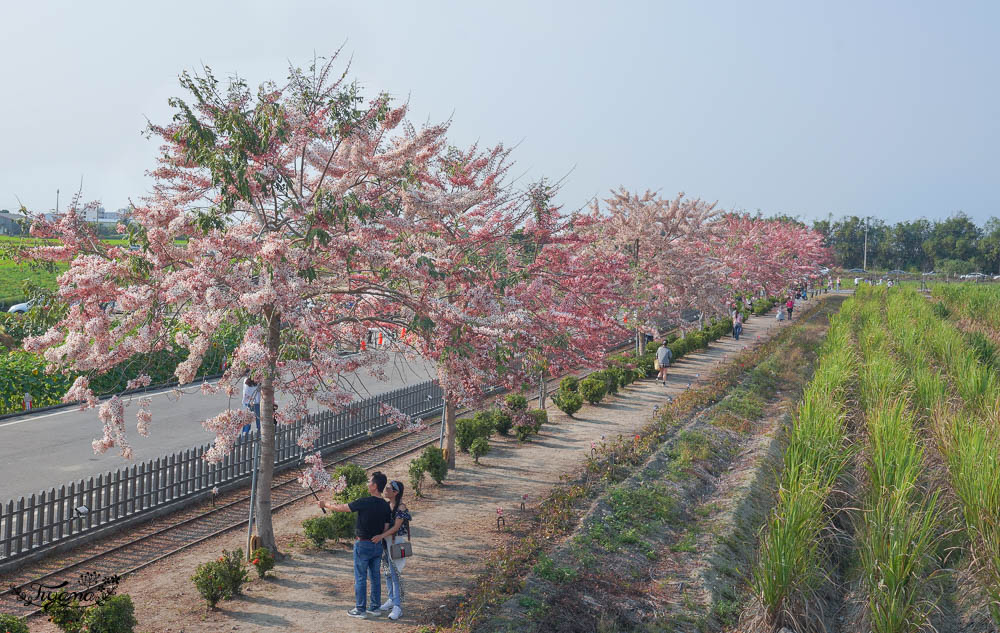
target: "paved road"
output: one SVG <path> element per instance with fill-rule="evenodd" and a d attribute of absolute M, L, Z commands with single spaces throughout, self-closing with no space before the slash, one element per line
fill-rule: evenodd
<path fill-rule="evenodd" d="M 176 399 L 168 389 L 151 394 L 153 419 L 149 437 L 142 437 L 135 430 L 135 405 L 126 410 L 129 435 L 134 454 L 134 462 L 128 462 L 113 449 L 102 455 L 94 455 L 90 443 L 102 435 L 102 426 L 95 410 L 81 411 L 71 408 L 0 421 L 0 503 L 85 478 L 210 442 L 215 435 L 206 432 L 199 422 L 226 408 L 230 398 L 222 394 L 207 396 L 194 393 Z M 435 378 L 432 365 L 422 361 L 405 361 L 400 354 L 386 369 L 389 380 L 381 381 L 365 373 L 350 377 L 358 399 Z M 284 399 L 278 396 L 279 408 Z M 233 404 L 239 405 L 238 397 Z"/>

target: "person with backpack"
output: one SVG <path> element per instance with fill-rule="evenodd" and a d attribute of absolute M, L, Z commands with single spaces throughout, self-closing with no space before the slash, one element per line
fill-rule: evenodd
<path fill-rule="evenodd" d="M 400 572 L 406 565 L 406 553 L 403 544 L 409 545 L 410 537 L 409 525 L 412 518 L 402 500 L 404 489 L 402 482 L 393 480 L 384 488 L 383 497 L 390 505 L 391 509 L 390 527 L 382 533 L 372 538 L 373 543 L 383 543 L 383 567 L 386 571 L 386 583 L 388 590 L 388 600 L 380 607 L 380 611 L 390 611 L 389 618 L 396 621 L 402 614 L 401 608 L 403 595 Z"/>

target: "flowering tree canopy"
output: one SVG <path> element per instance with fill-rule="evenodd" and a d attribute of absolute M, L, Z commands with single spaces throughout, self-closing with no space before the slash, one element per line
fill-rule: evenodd
<path fill-rule="evenodd" d="M 274 547 L 270 521 L 270 484 L 273 465 L 273 424 L 294 422 L 306 413 L 310 399 L 335 410 L 354 398 L 338 381 L 343 374 L 365 368 L 380 376 L 387 352 L 375 349 L 345 357 L 337 350 L 354 347 L 372 325 L 412 322 L 417 314 L 429 319 L 447 312 L 425 288 L 427 278 L 456 271 L 436 256 L 434 243 L 424 249 L 407 247 L 409 240 L 432 240 L 428 219 L 417 210 L 432 206 L 457 210 L 475 205 L 468 191 L 452 195 L 442 189 L 440 164 L 447 125 L 432 125 L 416 130 L 404 122 L 405 106 L 393 108 L 384 94 L 365 102 L 354 85 L 330 76 L 330 62 L 303 71 L 291 68 L 287 85 L 264 84 L 254 93 L 237 77 L 224 89 L 208 69 L 202 76 L 181 75 L 192 102 L 171 99 L 176 114 L 169 125 L 150 125 L 149 132 L 164 142 L 152 194 L 133 208 L 127 229 L 132 249 L 99 241 L 73 208 L 53 224 L 38 217 L 31 232 L 38 237 L 59 237 L 61 245 L 36 248 L 35 258 L 70 262 L 70 269 L 59 278 L 60 295 L 73 305 L 58 325 L 25 346 L 43 352 L 53 367 L 100 373 L 137 355 L 176 343 L 190 352 L 175 372 L 181 386 L 193 380 L 216 331 L 225 324 L 238 324 L 246 330 L 218 387 L 232 395 L 247 372 L 261 384 L 262 459 L 258 531 L 265 545 Z M 216 436 L 216 449 L 209 458 L 220 459 L 251 414 L 231 408 L 204 423 Z M 100 407 L 106 433 L 94 446 L 100 451 L 117 445 L 127 454 L 123 404 L 115 398 Z M 93 407 L 97 402 L 84 375 L 65 397 Z M 274 411 L 275 389 L 291 395 L 291 404 Z M 306 448 L 314 435 L 308 427 L 299 442 Z M 108 301 L 115 301 L 120 315 L 103 309 Z M 142 375 L 130 387 L 149 383 Z"/>
<path fill-rule="evenodd" d="M 695 309 L 708 314 L 722 313 L 726 297 L 719 283 L 724 271 L 722 262 L 711 256 L 709 246 L 717 230 L 715 204 L 686 198 L 681 193 L 668 201 L 649 191 L 636 195 L 623 188 L 612 192 L 603 210 L 597 202 L 593 203 L 591 217 L 602 220 L 599 230 L 605 249 L 631 256 L 633 263 L 633 289 L 625 309 L 637 317 L 636 326 L 654 333 L 657 323 L 669 319 L 676 320 L 684 309 Z"/>
<path fill-rule="evenodd" d="M 752 294 L 758 292 L 777 294 L 787 289 L 789 285 L 817 274 L 820 266 L 830 260 L 829 252 L 823 245 L 823 237 L 815 231 L 797 223 L 773 219 L 765 219 L 744 214 L 730 213 L 719 219 L 712 250 L 713 255 L 724 262 L 728 273 L 723 283 L 736 294 Z"/>

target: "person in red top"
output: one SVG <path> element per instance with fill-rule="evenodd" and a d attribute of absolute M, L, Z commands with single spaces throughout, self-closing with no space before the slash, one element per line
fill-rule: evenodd
<path fill-rule="evenodd" d="M 786 307 L 789 321 L 791 320 L 794 306 L 794 298 L 789 297 L 786 303 Z"/>

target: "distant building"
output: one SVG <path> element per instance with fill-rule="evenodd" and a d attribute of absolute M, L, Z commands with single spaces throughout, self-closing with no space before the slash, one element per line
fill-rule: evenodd
<path fill-rule="evenodd" d="M 22 234 L 21 226 L 17 223 L 18 219 L 23 219 L 23 216 L 19 215 L 11 214 L 7 212 L 0 212 L 0 235 L 18 236 Z"/>

